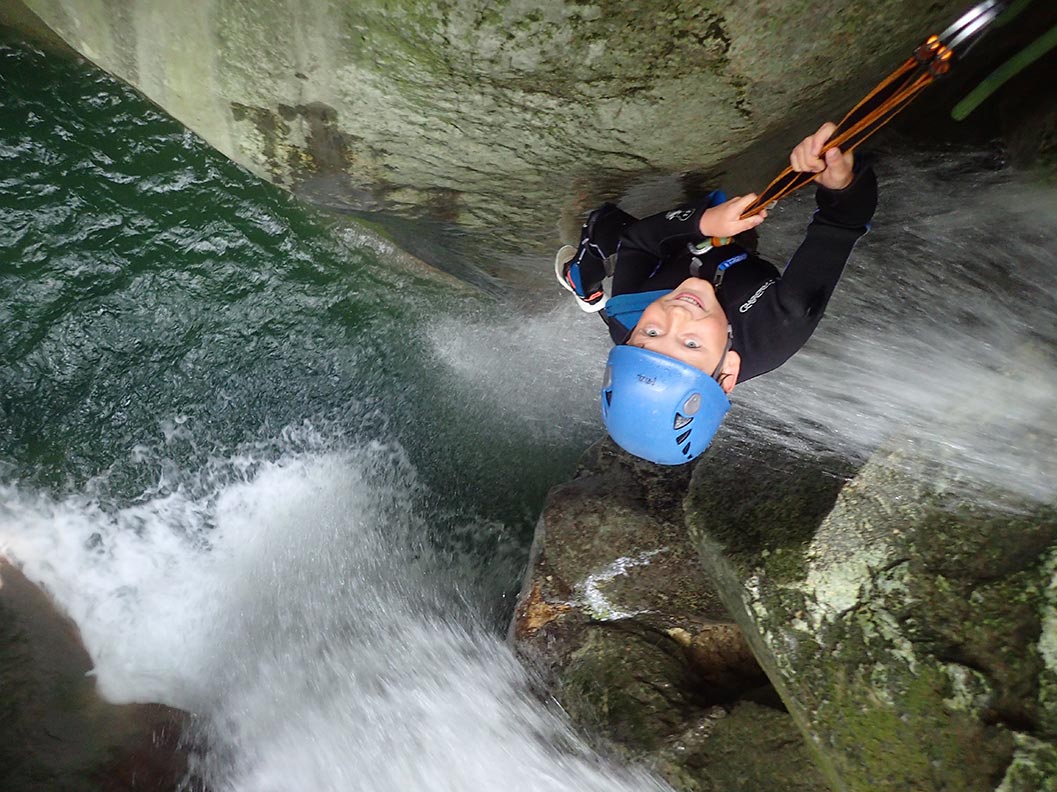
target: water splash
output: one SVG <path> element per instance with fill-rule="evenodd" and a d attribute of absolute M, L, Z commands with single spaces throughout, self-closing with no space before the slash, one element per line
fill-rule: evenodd
<path fill-rule="evenodd" d="M 493 615 L 523 571 L 525 546 L 544 493 L 583 446 L 553 439 L 577 424 L 560 410 L 534 421 L 495 419 L 437 371 L 421 318 L 461 301 L 462 290 L 423 276 L 360 231 L 336 227 L 240 170 L 103 74 L 0 42 L 6 90 L 0 96 L 0 158 L 8 168 L 0 187 L 1 324 L 0 384 L 0 548 L 78 624 L 102 694 L 114 701 L 160 701 L 197 714 L 197 771 L 212 790 L 361 789 L 658 790 L 666 787 L 640 771 L 617 769 L 592 754 L 530 690 L 530 680 L 499 636 Z"/>
<path fill-rule="evenodd" d="M 563 718 L 534 698 L 529 678 L 508 647 L 481 622 L 464 591 L 462 570 L 446 565 L 425 540 L 429 527 L 414 507 L 420 484 L 399 448 L 376 445 L 339 451 L 291 449 L 277 455 L 248 448 L 195 474 L 175 472 L 137 503 L 117 508 L 85 493 L 53 498 L 6 485 L 0 491 L 0 548 L 75 619 L 94 662 L 100 691 L 113 701 L 162 701 L 198 715 L 196 772 L 216 790 L 341 789 L 379 792 L 426 788 L 461 790 L 662 790 L 668 787 L 640 770 L 615 768 L 596 757 L 573 735 Z"/>
<path fill-rule="evenodd" d="M 886 442 L 916 446 L 918 455 L 943 463 L 975 498 L 985 491 L 1044 501 L 1053 500 L 1057 473 L 1057 269 L 1057 191 L 997 168 L 978 151 L 886 159 L 882 166 L 881 202 L 872 230 L 856 250 L 821 327 L 803 351 L 777 372 L 739 386 L 735 393 L 735 430 L 795 448 L 825 449 L 860 461 Z M 809 211 L 807 195 L 770 220 L 761 246 L 798 238 Z"/>
<path fill-rule="evenodd" d="M 610 346 L 604 323 L 595 315 L 586 315 L 574 307 L 571 299 L 561 299 L 560 304 L 548 311 L 531 317 L 516 313 L 498 317 L 488 313 L 438 318 L 429 326 L 429 337 L 437 358 L 451 371 L 467 405 L 480 404 L 489 416 L 499 415 L 508 424 L 526 424 L 543 437 L 574 437 L 589 442 L 603 435 L 598 400 L 602 366 Z M 555 287 L 550 296 L 556 300 L 566 294 Z"/>

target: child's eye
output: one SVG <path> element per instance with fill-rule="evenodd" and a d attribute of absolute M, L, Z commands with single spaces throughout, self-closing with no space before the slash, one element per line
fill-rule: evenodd
<path fill-rule="evenodd" d="M 701 345 L 698 341 L 691 339 L 687 339 L 685 342 L 685 346 L 692 349 L 696 349 L 701 347 Z"/>
<path fill-rule="evenodd" d="M 659 336 L 659 331 L 655 328 L 650 327 L 643 330 L 644 334 L 651 338 Z"/>

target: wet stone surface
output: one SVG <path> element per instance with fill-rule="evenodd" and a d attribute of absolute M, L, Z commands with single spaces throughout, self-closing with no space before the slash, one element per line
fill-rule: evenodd
<path fill-rule="evenodd" d="M 113 705 L 102 700 L 96 693 L 89 660 L 74 625 L 57 612 L 47 597 L 17 570 L 0 560 L 0 773 L 0 787 L 7 792 L 30 792 L 41 789 L 60 789 L 75 792 L 121 792 L 132 789 L 148 792 L 175 790 L 188 774 L 187 750 L 180 742 L 189 718 L 185 713 L 160 705 Z"/>
<path fill-rule="evenodd" d="M 957 487 L 956 474 L 910 445 L 878 454 L 836 494 L 833 480 L 824 475 L 789 480 L 785 489 L 765 465 L 734 470 L 705 461 L 696 470 L 687 509 L 691 534 L 721 593 L 813 749 L 832 787 L 841 790 L 1030 790 L 1051 788 L 1057 781 L 1057 733 L 1054 729 L 1054 592 L 1057 517 L 1051 508 L 1011 500 L 998 509 L 991 498 L 968 497 Z M 763 530 L 754 530 L 734 499 L 792 505 L 785 514 L 772 511 Z M 812 469 L 805 459 L 798 469 Z"/>
<path fill-rule="evenodd" d="M 754 659 L 743 636 L 704 575 L 684 528 L 682 500 L 689 482 L 689 470 L 661 468 L 632 460 L 604 440 L 588 451 L 574 480 L 552 489 L 537 530 L 532 560 L 511 632 L 517 651 L 542 673 L 547 685 L 575 721 L 626 758 L 643 762 L 682 790 L 818 789 L 821 782 L 798 732 Z M 746 753 L 769 756 L 766 763 L 745 762 Z"/>

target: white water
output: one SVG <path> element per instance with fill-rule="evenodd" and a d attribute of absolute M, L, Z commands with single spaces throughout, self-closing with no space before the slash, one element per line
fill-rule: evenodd
<path fill-rule="evenodd" d="M 886 442 L 915 447 L 920 458 L 945 463 L 968 497 L 979 498 L 981 490 L 1049 503 L 1057 497 L 1057 191 L 1003 171 L 981 171 L 971 154 L 886 159 L 881 165 L 881 202 L 870 234 L 859 243 L 822 324 L 806 347 L 778 371 L 737 387 L 733 429 L 793 447 L 831 450 L 861 460 Z M 801 195 L 767 221 L 760 251 L 791 254 L 812 207 L 810 195 Z"/>
<path fill-rule="evenodd" d="M 563 719 L 532 696 L 525 671 L 498 637 L 479 624 L 455 583 L 460 571 L 439 565 L 421 538 L 426 527 L 413 508 L 417 487 L 414 474 L 396 449 L 374 446 L 343 451 L 247 450 L 195 474 L 173 473 L 136 505 L 109 510 L 85 494 L 54 500 L 6 485 L 0 492 L 0 549 L 46 589 L 77 623 L 95 664 L 101 693 L 115 701 L 160 701 L 197 713 L 208 751 L 198 759 L 197 770 L 215 790 L 511 790 L 659 790 L 668 788 L 640 771 L 615 768 L 598 759 L 569 731 Z"/>
<path fill-rule="evenodd" d="M 569 437 L 573 430 L 589 439 L 603 437 L 598 398 L 600 376 L 611 345 L 604 323 L 597 315 L 581 312 L 552 279 L 553 298 L 561 301 L 556 308 L 534 316 L 510 315 L 500 320 L 487 316 L 444 317 L 433 322 L 428 333 L 437 357 L 453 372 L 468 404 L 484 404 L 487 411 L 498 414 L 513 424 L 529 424 L 542 437 Z"/>
<path fill-rule="evenodd" d="M 737 386 L 725 429 L 758 441 L 863 460 L 887 443 L 916 450 L 914 458 L 944 464 L 951 480 L 945 483 L 971 499 L 995 498 L 993 505 L 1007 507 L 1018 500 L 1049 502 L 1057 498 L 1057 189 L 994 167 L 985 153 L 957 151 L 943 155 L 887 156 L 879 163 L 880 201 L 871 232 L 858 244 L 820 327 L 805 348 L 775 372 Z M 463 317 L 435 322 L 430 335 L 439 359 L 457 373 L 469 399 L 517 421 L 533 422 L 545 435 L 570 425 L 598 426 L 598 385 L 610 342 L 601 321 L 572 309 L 567 300 L 557 309 L 529 317 L 513 316 L 500 322 Z M 801 240 L 815 203 L 809 188 L 781 204 L 761 230 L 760 254 L 781 265 Z"/>
<path fill-rule="evenodd" d="M 163 476 L 132 505 L 108 504 L 106 480 L 58 500 L 12 484 L 0 485 L 0 550 L 46 588 L 78 624 L 95 665 L 101 691 L 114 701 L 158 700 L 196 712 L 208 747 L 197 768 L 216 790 L 609 790 L 665 788 L 640 772 L 613 768 L 592 755 L 557 716 L 531 696 L 525 673 L 499 638 L 479 623 L 470 593 L 459 591 L 466 571 L 440 562 L 424 542 L 429 517 L 415 511 L 418 483 L 399 450 L 379 446 L 328 448 L 282 437 L 267 448 L 248 448 L 193 471 L 154 458 Z M 890 438 L 912 438 L 925 452 L 954 462 L 968 480 L 1040 499 L 1052 499 L 1057 367 L 1054 362 L 1057 235 L 1054 191 L 1028 188 L 1001 174 L 967 173 L 958 160 L 887 163 L 876 227 L 856 253 L 823 325 L 807 348 L 779 372 L 738 387 L 731 427 L 799 447 L 833 449 L 859 459 Z M 538 317 L 434 323 L 429 337 L 439 358 L 464 386 L 469 410 L 495 410 L 549 433 L 595 421 L 595 383 L 607 347 L 601 323 L 564 303 L 558 310 Z M 800 199 L 769 220 L 760 248 L 780 261 L 800 236 L 810 205 Z M 163 451 L 136 451 L 146 464 Z M 194 431 L 171 424 L 168 434 Z"/>

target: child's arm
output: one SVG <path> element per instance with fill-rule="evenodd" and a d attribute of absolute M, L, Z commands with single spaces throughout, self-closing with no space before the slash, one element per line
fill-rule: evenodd
<path fill-rule="evenodd" d="M 790 155 L 790 165 L 796 171 L 816 173 L 818 210 L 808 228 L 806 238 L 790 260 L 776 289 L 777 304 L 790 318 L 803 317 L 816 320 L 820 318 L 841 276 L 846 262 L 857 240 L 867 232 L 877 201 L 876 178 L 870 168 L 861 168 L 861 172 L 855 173 L 855 158 L 852 152 L 844 153 L 837 147 L 822 154 L 822 149 L 837 127 L 831 122 L 827 122 L 793 149 Z"/>
<path fill-rule="evenodd" d="M 655 214 L 626 227 L 620 236 L 613 285 L 613 295 L 642 291 L 642 285 L 678 247 L 691 243 L 697 243 L 711 237 L 732 237 L 762 223 L 767 215 L 766 210 L 746 220 L 740 220 L 741 212 L 757 198 L 754 194 L 738 197 L 717 205 L 712 205 L 713 193 L 694 203 L 686 204 L 670 211 Z"/>
<path fill-rule="evenodd" d="M 842 190 L 833 190 L 820 186 L 816 195 L 818 207 L 803 242 L 790 260 L 776 288 L 779 307 L 791 316 L 817 318 L 821 316 L 842 274 L 846 262 L 856 243 L 867 231 L 877 203 L 877 184 L 873 170 L 867 167 L 855 176 L 851 184 Z"/>

